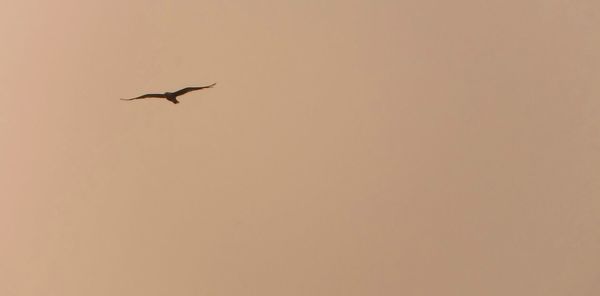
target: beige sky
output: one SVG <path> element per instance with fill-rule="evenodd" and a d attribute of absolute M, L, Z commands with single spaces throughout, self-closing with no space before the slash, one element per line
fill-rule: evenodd
<path fill-rule="evenodd" d="M 0 296 L 299 295 L 597 295 L 600 291 L 600 176 L 600 4 L 593 0 L 501 1 L 360 1 L 356 0 L 296 1 L 4 1 L 0 5 L 0 240 Z M 126 102 L 117 99 L 217 82 L 217 87 L 185 95 L 178 106 L 158 99 Z"/>

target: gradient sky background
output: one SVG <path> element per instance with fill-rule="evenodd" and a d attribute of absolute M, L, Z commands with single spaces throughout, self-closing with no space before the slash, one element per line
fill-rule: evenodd
<path fill-rule="evenodd" d="M 3 0 L 0 7 L 0 296 L 299 295 L 598 295 L 600 291 L 600 39 L 600 5 L 598 1 L 352 0 L 302 1 L 27 1 Z M 185 95 L 178 106 L 158 99 L 126 102 L 117 99 L 217 82 L 217 87 Z"/>

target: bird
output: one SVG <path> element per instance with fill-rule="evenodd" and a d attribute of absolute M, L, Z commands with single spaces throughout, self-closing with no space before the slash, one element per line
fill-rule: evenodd
<path fill-rule="evenodd" d="M 163 94 L 146 94 L 138 97 L 127 99 L 120 99 L 123 100 L 129 101 L 133 100 L 149 98 L 163 98 L 175 104 L 181 103 L 177 100 L 177 97 L 185 94 L 189 92 L 208 88 L 211 88 L 217 84 L 215 83 L 212 84 L 207 86 L 195 87 L 187 87 L 174 92 L 166 92 Z"/>

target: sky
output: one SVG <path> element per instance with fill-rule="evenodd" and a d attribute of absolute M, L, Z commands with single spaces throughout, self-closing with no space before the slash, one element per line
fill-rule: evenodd
<path fill-rule="evenodd" d="M 538 0 L 514 1 L 436 0 L 208 1 L 77 1 L 5 0 L 0 3 L 0 223 L 0 295 L 12 296 L 295 295 L 592 295 L 600 294 L 600 199 L 600 83 L 600 5 L 596 1 Z M 120 101 L 146 93 L 158 93 L 217 82 L 216 87 L 184 95 L 177 105 L 158 99 Z"/>

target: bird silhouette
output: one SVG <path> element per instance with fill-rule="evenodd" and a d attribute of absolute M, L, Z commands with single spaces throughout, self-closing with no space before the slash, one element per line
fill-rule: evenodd
<path fill-rule="evenodd" d="M 208 88 L 212 88 L 217 83 L 213 83 L 213 84 L 207 86 L 197 87 L 187 87 L 182 89 L 175 92 L 166 92 L 163 94 L 147 94 L 137 97 L 129 99 L 120 99 L 129 101 L 133 100 L 149 98 L 163 98 L 175 104 L 181 103 L 177 100 L 177 97 L 185 94 L 189 92 L 203 89 Z"/>

